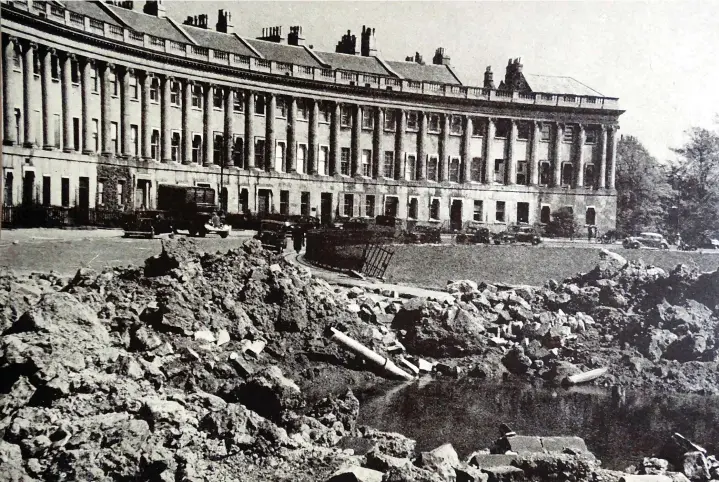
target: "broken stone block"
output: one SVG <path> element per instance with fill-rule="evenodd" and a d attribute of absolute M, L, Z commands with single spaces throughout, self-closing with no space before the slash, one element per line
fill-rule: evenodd
<path fill-rule="evenodd" d="M 488 475 L 488 482 L 514 482 L 523 481 L 525 478 L 524 471 L 519 468 L 511 466 L 494 466 L 496 467 L 482 468 L 481 470 Z"/>
<path fill-rule="evenodd" d="M 509 454 L 495 454 L 475 453 L 470 457 L 469 462 L 470 465 L 475 467 L 484 468 L 504 466 L 511 466 L 514 461 L 517 460 L 518 456 Z"/>
<path fill-rule="evenodd" d="M 460 465 L 458 455 L 451 444 L 444 444 L 428 452 L 422 452 L 416 463 L 420 467 L 429 470 L 438 474 L 446 480 L 450 480 L 455 475 L 454 468 Z"/>
<path fill-rule="evenodd" d="M 585 442 L 582 438 L 574 436 L 553 436 L 551 437 L 542 437 L 541 441 L 545 451 L 552 453 L 552 452 L 561 453 L 568 449 L 572 451 L 576 454 L 579 453 L 590 453 Z"/>
<path fill-rule="evenodd" d="M 203 341 L 209 343 L 215 343 L 216 339 L 214 335 L 211 331 L 207 330 L 203 330 L 199 331 L 194 332 L 194 339 L 197 341 Z"/>
<path fill-rule="evenodd" d="M 711 479 L 710 468 L 704 453 L 697 451 L 685 453 L 682 466 L 682 472 L 692 481 L 706 481 Z"/>
<path fill-rule="evenodd" d="M 669 462 L 665 459 L 645 457 L 639 467 L 640 474 L 651 475 L 664 475 L 668 469 Z"/>
<path fill-rule="evenodd" d="M 420 358 L 418 358 L 417 365 L 418 368 L 421 373 L 431 373 L 433 369 L 434 365 L 434 363 L 432 363 Z"/>
<path fill-rule="evenodd" d="M 626 474 L 618 480 L 621 482 L 672 482 L 672 479 L 665 475 L 644 475 L 630 474 Z"/>
<path fill-rule="evenodd" d="M 475 467 L 463 465 L 462 467 L 455 468 L 456 482 L 488 482 L 488 474 Z"/>
<path fill-rule="evenodd" d="M 541 438 L 536 436 L 524 436 L 516 435 L 509 437 L 503 437 L 496 441 L 492 451 L 494 453 L 505 453 L 509 451 L 520 454 L 535 453 L 539 453 L 544 452 L 544 449 Z"/>
<path fill-rule="evenodd" d="M 222 329 L 218 332 L 217 337 L 217 346 L 221 346 L 229 342 L 230 340 L 230 336 L 227 330 L 223 329 Z"/>
<path fill-rule="evenodd" d="M 379 471 L 367 468 L 356 466 L 347 466 L 337 470 L 326 482 L 382 482 L 383 473 Z"/>
<path fill-rule="evenodd" d="M 246 353 L 256 358 L 260 355 L 266 346 L 266 342 L 262 340 L 258 340 L 252 341 L 246 339 L 241 341 L 242 353 Z"/>
<path fill-rule="evenodd" d="M 375 448 L 365 455 L 365 462 L 363 465 L 368 468 L 382 472 L 386 472 L 391 468 L 407 468 L 412 465 L 412 461 L 410 459 L 391 456 L 381 452 Z"/>

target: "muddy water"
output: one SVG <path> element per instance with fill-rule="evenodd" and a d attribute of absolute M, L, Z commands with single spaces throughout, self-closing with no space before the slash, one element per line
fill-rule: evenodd
<path fill-rule="evenodd" d="M 497 438 L 499 423 L 505 422 L 519 434 L 534 435 L 576 435 L 584 438 L 589 448 L 602 462 L 604 468 L 623 469 L 659 451 L 663 443 L 674 432 L 679 432 L 707 448 L 710 454 L 719 452 L 719 397 L 711 397 L 628 392 L 624 400 L 616 400 L 609 392 L 596 388 L 553 389 L 438 380 L 401 385 L 382 386 L 357 394 L 361 404 L 360 422 L 382 430 L 399 432 L 418 441 L 418 450 L 427 450 L 450 441 L 462 457 L 477 449 L 488 447 Z"/>

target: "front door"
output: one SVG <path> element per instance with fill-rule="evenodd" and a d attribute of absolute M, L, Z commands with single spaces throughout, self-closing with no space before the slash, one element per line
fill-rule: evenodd
<path fill-rule="evenodd" d="M 525 202 L 517 202 L 517 223 L 529 224 L 529 203 Z"/>
<path fill-rule="evenodd" d="M 35 173 L 32 171 L 28 171 L 24 173 L 23 184 L 23 189 L 22 193 L 23 199 L 23 204 L 28 205 L 33 204 L 35 195 Z"/>
<path fill-rule="evenodd" d="M 258 189 L 257 212 L 261 215 L 266 214 L 270 212 L 271 208 L 270 199 L 271 201 L 271 191 L 266 189 Z"/>
<path fill-rule="evenodd" d="M 385 216 L 392 217 L 397 217 L 398 211 L 398 198 L 393 196 L 385 198 Z"/>
<path fill-rule="evenodd" d="M 249 198 L 248 189 L 244 188 L 242 188 L 240 192 L 240 212 L 245 213 L 249 212 Z"/>
<path fill-rule="evenodd" d="M 321 193 L 320 219 L 321 223 L 325 225 L 331 224 L 332 220 L 332 193 Z"/>
<path fill-rule="evenodd" d="M 150 209 L 149 201 L 150 187 L 150 180 L 137 180 L 137 187 L 135 191 L 135 209 L 141 210 L 145 210 Z"/>
<path fill-rule="evenodd" d="M 452 201 L 450 212 L 450 229 L 455 230 L 462 230 L 462 201 L 456 199 Z"/>

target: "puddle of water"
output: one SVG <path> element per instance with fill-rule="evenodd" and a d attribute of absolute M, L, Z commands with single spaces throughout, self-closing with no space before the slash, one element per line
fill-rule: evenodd
<path fill-rule="evenodd" d="M 360 422 L 381 430 L 398 432 L 418 441 L 418 450 L 430 450 L 446 442 L 451 442 L 462 458 L 474 451 L 488 447 L 498 436 L 499 423 L 504 422 L 521 435 L 574 435 L 584 438 L 588 447 L 602 462 L 602 467 L 619 470 L 640 462 L 642 457 L 656 455 L 673 432 L 679 432 L 704 447 L 712 454 L 719 445 L 719 397 L 687 395 L 672 395 L 629 391 L 623 401 L 615 399 L 606 391 L 591 387 L 578 387 L 569 390 L 437 380 L 390 387 L 377 387 L 357 395 L 361 403 Z"/>

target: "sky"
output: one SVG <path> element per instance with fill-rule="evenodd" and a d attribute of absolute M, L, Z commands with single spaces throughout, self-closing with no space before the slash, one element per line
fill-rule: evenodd
<path fill-rule="evenodd" d="M 349 30 L 359 38 L 363 25 L 375 28 L 378 47 L 382 57 L 388 60 L 402 60 L 418 51 L 429 64 L 437 47 L 444 47 L 463 83 L 479 85 L 486 66 L 492 65 L 496 85 L 503 78 L 508 58 L 520 57 L 526 73 L 573 77 L 605 95 L 619 98 L 621 108 L 627 111 L 620 117 L 621 134 L 636 136 L 661 162 L 676 158 L 670 148 L 682 146 L 686 139 L 685 130 L 694 126 L 716 129 L 715 119 L 719 111 L 719 60 L 719 1 L 534 1 L 530 2 L 396 1 L 281 1 L 223 2 L 170 0 L 166 2 L 168 15 L 181 22 L 188 15 L 208 14 L 210 26 L 215 27 L 218 9 L 230 10 L 236 33 L 248 37 L 260 37 L 262 27 L 282 26 L 285 37 L 291 25 L 302 25 L 306 42 L 318 50 L 333 51 L 341 36 Z"/>

